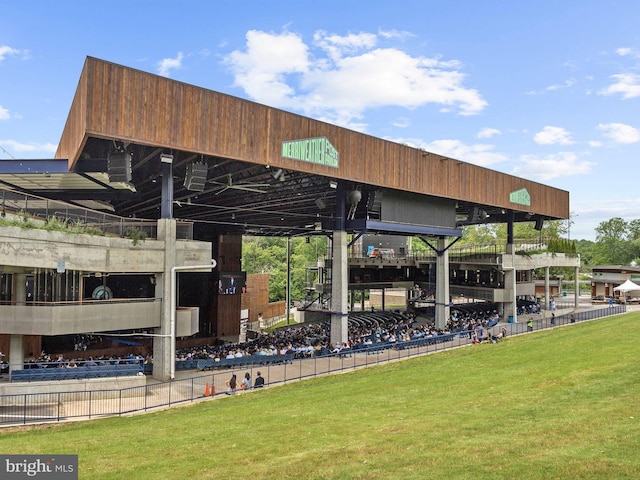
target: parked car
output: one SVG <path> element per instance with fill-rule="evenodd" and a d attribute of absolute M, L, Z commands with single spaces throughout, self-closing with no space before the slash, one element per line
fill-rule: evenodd
<path fill-rule="evenodd" d="M 600 295 L 592 297 L 592 303 L 609 303 L 611 297 L 609 296 Z"/>

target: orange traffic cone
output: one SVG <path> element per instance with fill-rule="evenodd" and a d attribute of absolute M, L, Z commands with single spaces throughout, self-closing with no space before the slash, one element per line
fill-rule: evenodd
<path fill-rule="evenodd" d="M 205 388 L 204 396 L 206 397 L 211 396 L 211 391 L 209 385 L 209 384 L 207 381 Z"/>
<path fill-rule="evenodd" d="M 215 386 L 212 382 L 211 387 L 211 396 L 215 396 L 216 395 L 216 391 Z"/>

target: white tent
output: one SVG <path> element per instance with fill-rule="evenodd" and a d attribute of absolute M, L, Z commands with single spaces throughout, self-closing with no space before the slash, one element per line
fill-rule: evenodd
<path fill-rule="evenodd" d="M 618 286 L 613 289 L 615 291 L 619 291 L 623 293 L 634 291 L 640 291 L 640 285 L 635 284 L 635 283 L 630 280 L 626 280 L 624 283 Z"/>

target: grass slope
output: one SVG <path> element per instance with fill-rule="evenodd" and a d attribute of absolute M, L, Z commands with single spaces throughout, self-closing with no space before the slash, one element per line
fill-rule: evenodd
<path fill-rule="evenodd" d="M 80 479 L 217 479 L 221 478 L 374 479 L 475 479 L 482 478 L 571 479 L 640 478 L 640 329 L 640 313 L 625 315 L 507 339 L 499 344 L 479 345 L 334 376 L 325 377 L 145 415 L 0 431 L 0 451 L 6 454 L 79 454 Z"/>

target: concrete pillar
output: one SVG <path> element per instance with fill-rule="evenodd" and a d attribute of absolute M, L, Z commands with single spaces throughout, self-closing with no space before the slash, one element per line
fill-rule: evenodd
<path fill-rule="evenodd" d="M 176 237 L 176 221 L 172 219 L 159 219 L 158 224 L 158 240 L 164 241 L 164 249 L 165 257 L 163 274 L 156 276 L 156 296 L 162 297 L 162 303 L 160 327 L 154 332 L 159 336 L 154 337 L 153 348 L 153 377 L 158 380 L 167 381 L 171 379 L 171 362 L 175 362 L 175 358 L 172 358 L 172 343 L 176 339 L 171 337 L 171 297 L 173 293 L 171 282 L 171 273 L 176 261 L 175 247 Z"/>
<path fill-rule="evenodd" d="M 333 252 L 332 275 L 331 290 L 332 288 L 331 305 L 332 314 L 331 318 L 330 341 L 334 345 L 348 341 L 348 301 L 347 297 L 348 283 L 348 266 L 347 233 L 341 230 L 333 232 Z"/>
<path fill-rule="evenodd" d="M 549 308 L 550 302 L 549 304 L 550 298 L 550 281 L 549 274 L 550 268 L 545 266 L 544 271 L 544 287 L 545 297 L 544 306 L 547 311 Z"/>
<path fill-rule="evenodd" d="M 25 359 L 24 350 L 24 336 L 21 334 L 10 334 L 9 355 L 9 371 L 18 370 L 23 369 L 24 359 Z M 23 273 L 14 274 L 14 281 L 13 290 L 14 292 L 13 299 L 16 306 L 22 306 L 26 305 L 26 287 L 27 275 Z"/>
<path fill-rule="evenodd" d="M 512 267 L 504 270 L 504 280 L 505 290 L 509 293 L 508 297 L 508 301 L 504 303 L 504 312 L 503 319 L 507 320 L 512 317 L 514 321 L 517 321 L 517 311 L 516 288 L 516 273 L 515 268 Z"/>
<path fill-rule="evenodd" d="M 22 306 L 26 304 L 26 287 L 27 275 L 23 273 L 14 274 L 14 281 L 13 290 L 14 292 L 13 299 L 16 306 Z"/>
<path fill-rule="evenodd" d="M 437 242 L 436 271 L 435 317 L 435 325 L 437 329 L 444 329 L 449 318 L 450 314 L 449 273 L 448 251 L 446 248 L 446 237 L 438 237 Z"/>
<path fill-rule="evenodd" d="M 505 290 L 508 294 L 507 300 L 504 303 L 502 319 L 507 320 L 511 317 L 515 323 L 517 320 L 517 310 L 516 287 L 516 273 L 514 265 L 515 248 L 513 244 L 513 238 L 506 245 L 505 255 L 511 255 L 511 267 L 504 268 L 504 286 Z"/>
<path fill-rule="evenodd" d="M 575 275 L 574 287 L 575 291 L 574 298 L 574 308 L 578 309 L 579 305 L 579 297 L 580 293 L 579 284 L 579 267 L 575 267 L 574 273 Z"/>
<path fill-rule="evenodd" d="M 10 373 L 15 370 L 22 370 L 24 366 L 24 361 L 25 357 L 24 352 L 24 336 L 20 334 L 13 334 L 10 336 L 9 355 L 9 371 Z"/>

